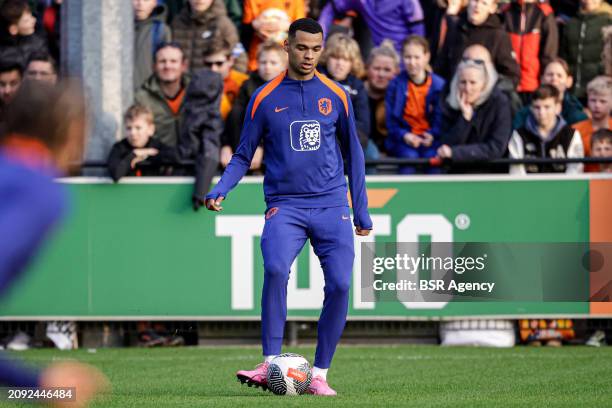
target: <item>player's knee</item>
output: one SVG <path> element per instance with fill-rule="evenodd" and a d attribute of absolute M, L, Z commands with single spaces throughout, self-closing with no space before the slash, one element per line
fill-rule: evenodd
<path fill-rule="evenodd" d="M 264 263 L 265 277 L 267 279 L 272 279 L 287 280 L 289 275 L 290 267 L 287 263 L 277 260 L 271 260 Z"/>
<path fill-rule="evenodd" d="M 325 291 L 330 294 L 343 295 L 348 294 L 350 287 L 350 278 L 337 278 L 333 279 L 326 281 L 325 287 Z"/>

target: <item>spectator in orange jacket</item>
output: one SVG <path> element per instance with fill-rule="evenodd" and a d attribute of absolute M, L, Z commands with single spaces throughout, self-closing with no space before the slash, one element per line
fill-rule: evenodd
<path fill-rule="evenodd" d="M 248 75 L 232 69 L 235 59 L 232 55 L 232 50 L 229 44 L 222 39 L 218 39 L 210 42 L 208 47 L 203 52 L 203 62 L 204 66 L 212 71 L 220 74 L 224 82 L 224 86 L 220 109 L 222 119 L 225 120 L 230 112 L 233 103 L 243 82 L 248 79 Z"/>
<path fill-rule="evenodd" d="M 245 0 L 244 5 L 243 22 L 246 26 L 243 30 L 243 43 L 248 45 L 248 71 L 255 71 L 257 68 L 257 51 L 260 44 L 265 41 L 272 39 L 282 44 L 286 37 L 290 23 L 300 18 L 305 17 L 305 7 L 304 0 Z"/>
<path fill-rule="evenodd" d="M 554 11 L 549 3 L 536 0 L 514 0 L 501 9 L 505 22 L 505 29 L 509 33 L 514 53 L 521 70 L 519 84 L 517 90 L 521 96 L 524 104 L 529 103 L 529 95 L 539 87 L 539 80 L 544 67 L 557 56 L 559 44 L 559 36 Z"/>
<path fill-rule="evenodd" d="M 583 121 L 576 123 L 573 127 L 580 132 L 585 150 L 585 156 L 588 157 L 592 155 L 591 148 L 591 138 L 592 134 L 600 129 L 612 129 L 612 116 L 609 114 L 612 109 L 612 78 L 608 76 L 598 76 L 587 84 L 588 107 L 591 117 Z M 586 172 L 594 172 L 599 171 L 599 165 L 595 164 L 588 164 L 584 167 Z"/>

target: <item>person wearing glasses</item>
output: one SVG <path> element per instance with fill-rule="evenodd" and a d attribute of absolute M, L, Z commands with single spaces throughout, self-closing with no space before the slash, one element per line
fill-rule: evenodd
<path fill-rule="evenodd" d="M 241 85 L 248 79 L 248 75 L 233 69 L 235 58 L 232 54 L 232 48 L 228 41 L 218 38 L 208 43 L 207 47 L 203 51 L 203 66 L 208 69 L 221 75 L 224 87 L 220 107 L 222 119 L 226 119 L 238 94 Z"/>

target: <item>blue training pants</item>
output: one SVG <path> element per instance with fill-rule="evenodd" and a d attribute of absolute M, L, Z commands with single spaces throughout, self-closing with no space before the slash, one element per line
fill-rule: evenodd
<path fill-rule="evenodd" d="M 320 368 L 328 368 L 344 328 L 348 309 L 349 293 L 354 259 L 353 230 L 349 206 L 322 208 L 298 208 L 282 206 L 269 209 L 266 214 L 266 219 L 261 241 L 261 246 L 265 269 L 262 302 L 262 337 L 263 355 L 277 355 L 281 353 L 281 349 L 287 312 L 287 287 L 291 265 L 301 251 L 308 238 L 318 257 L 324 274 L 324 302 L 318 325 L 318 340 L 314 365 Z"/>

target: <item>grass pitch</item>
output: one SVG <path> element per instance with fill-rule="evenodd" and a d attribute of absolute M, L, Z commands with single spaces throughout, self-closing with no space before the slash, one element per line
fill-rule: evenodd
<path fill-rule="evenodd" d="M 596 348 L 577 347 L 492 349 L 488 348 L 450 348 L 434 346 L 345 346 L 338 349 L 327 379 L 339 395 L 335 399 L 310 396 L 282 397 L 240 384 L 235 377 L 235 370 L 254 367 L 260 360 L 260 349 L 252 347 L 216 347 L 160 349 L 100 349 L 93 353 L 83 350 L 64 352 L 53 350 L 33 350 L 17 354 L 21 357 L 37 365 L 65 359 L 76 359 L 96 366 L 106 373 L 113 385 L 112 394 L 96 402 L 93 407 L 233 407 L 432 407 L 446 406 L 463 407 L 577 407 L 612 407 L 612 347 Z M 302 354 L 312 363 L 314 354 L 314 347 L 297 347 L 283 350 Z M 3 407 L 33 406 L 3 403 Z"/>

